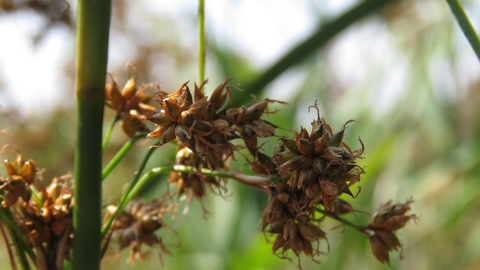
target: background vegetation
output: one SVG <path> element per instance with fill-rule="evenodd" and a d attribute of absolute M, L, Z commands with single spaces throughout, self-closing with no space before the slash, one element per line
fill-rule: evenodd
<path fill-rule="evenodd" d="M 269 116 L 272 122 L 283 128 L 307 127 L 316 114 L 308 114 L 307 109 L 316 98 L 319 102 L 321 113 L 336 130 L 351 117 L 359 122 L 349 126 L 345 135 L 348 143 L 355 147 L 359 135 L 365 144 L 366 152 L 361 164 L 367 170 L 360 183 L 362 191 L 354 203 L 358 209 L 369 211 L 388 199 L 401 202 L 411 197 L 415 200 L 412 212 L 421 216 L 418 224 L 411 224 L 399 233 L 404 246 L 403 261 L 393 254 L 392 266 L 398 269 L 474 269 L 480 264 L 479 223 L 480 128 L 479 63 L 460 30 L 446 2 L 430 0 L 418 1 L 377 1 L 387 3 L 346 28 L 326 42 L 310 45 L 312 52 L 298 62 L 294 59 L 287 63 L 288 69 L 268 84 L 263 85 L 256 80 L 277 60 L 259 65 L 246 47 L 225 41 L 230 37 L 214 31 L 213 18 L 209 20 L 208 5 L 216 5 L 215 1 L 207 1 L 206 28 L 208 35 L 206 76 L 210 78 L 209 90 L 229 76 L 241 84 L 246 100 L 252 92 L 259 98 L 266 97 L 288 101 L 278 114 Z M 42 22 L 36 32 L 22 33 L 36 42 L 30 44 L 40 51 L 60 33 L 64 38 L 65 53 L 54 72 L 51 94 L 40 104 L 31 108 L 11 101 L 11 91 L 42 92 L 45 86 L 32 83 L 32 89 L 11 89 L 5 49 L 10 41 L 4 39 L 0 45 L 0 129 L 8 128 L 0 137 L 0 144 L 8 143 L 21 150 L 24 156 L 34 158 L 38 166 L 47 168 L 45 180 L 73 170 L 74 132 L 73 49 L 75 2 L 66 12 L 58 13 L 64 7 L 44 1 L 50 9 L 43 9 L 20 2 L 1 1 L 0 30 L 12 23 L 34 24 Z M 231 182 L 226 198 L 207 196 L 205 206 L 212 214 L 205 220 L 200 206 L 197 202 L 176 232 L 161 232 L 174 255 L 164 257 L 164 269 L 295 269 L 295 264 L 274 257 L 260 230 L 259 219 L 266 200 L 263 194 Z M 196 1 L 184 1 L 172 10 L 161 11 L 148 1 L 119 1 L 113 1 L 111 29 L 109 69 L 121 83 L 127 80 L 124 65 L 128 61 L 137 67 L 138 82 L 160 82 L 162 89 L 171 92 L 186 80 L 197 81 L 196 42 Z M 338 228 L 334 221 L 325 224 L 332 251 L 324 258 L 320 267 L 305 258 L 302 264 L 306 269 L 389 269 L 376 261 L 370 251 L 367 239 L 353 230 Z M 130 154 L 103 184 L 104 203 L 117 199 L 124 183 L 136 168 L 146 149 L 145 143 Z M 346 3 L 338 8 L 331 1 L 305 1 L 318 27 L 324 27 L 361 2 Z M 168 145 L 155 153 L 147 166 L 152 167 L 170 163 L 176 147 Z M 115 130 L 104 158 L 106 163 L 127 138 L 120 130 Z M 275 20 L 274 12 L 287 12 L 276 8 L 274 1 L 267 1 L 272 7 L 259 11 L 266 20 Z M 158 196 L 165 187 L 165 178 L 142 195 L 148 198 Z M 158 267 L 157 250 L 153 249 L 151 259 L 137 265 L 135 269 Z M 464 4 L 468 14 L 480 14 L 480 4 L 466 0 Z M 103 262 L 103 269 L 118 268 L 113 248 L 110 259 Z M 21 73 L 23 80 L 46 75 L 43 70 Z M 133 269 L 125 261 L 129 251 L 122 251 L 119 262 L 122 269 Z M 292 48 L 307 38 L 307 34 L 291 40 Z M 231 169 L 244 171 L 247 166 L 240 160 Z M 106 125 L 110 124 L 114 112 L 106 110 Z M 6 256 L 0 262 L 5 270 L 10 267 Z M 479 30 L 478 16 L 471 16 L 473 25 Z M 312 26 L 310 35 L 314 35 L 317 27 Z M 236 95 L 235 104 L 244 102 Z M 356 219 L 366 218 L 358 212 Z M 233 7 L 241 4 L 231 0 Z M 274 27 L 268 31 L 279 31 Z"/>

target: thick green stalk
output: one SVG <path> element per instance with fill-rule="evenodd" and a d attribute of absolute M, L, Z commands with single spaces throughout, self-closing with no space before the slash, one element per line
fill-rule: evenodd
<path fill-rule="evenodd" d="M 466 14 L 458 0 L 447 0 L 447 2 L 459 25 L 475 53 L 478 59 L 480 60 L 480 40 Z"/>
<path fill-rule="evenodd" d="M 328 23 L 322 23 L 316 31 L 308 38 L 293 48 L 286 54 L 269 68 L 262 73 L 256 78 L 250 82 L 244 83 L 242 88 L 251 93 L 255 93 L 259 91 L 285 71 L 290 68 L 301 63 L 305 59 L 320 48 L 322 47 L 335 36 L 357 21 L 377 11 L 386 4 L 396 0 L 367 0 L 360 3 L 334 20 Z M 245 98 L 239 97 L 239 103 L 244 103 Z M 248 98 L 248 95 L 242 95 L 247 98 Z M 235 99 L 237 103 L 237 95 Z"/>
<path fill-rule="evenodd" d="M 77 0 L 77 36 L 76 69 L 77 122 L 77 139 L 75 157 L 75 190 L 74 225 L 75 233 L 74 240 L 72 269 L 77 270 L 87 269 L 92 270 L 100 269 L 101 221 L 101 183 L 102 161 L 102 140 L 103 114 L 105 98 L 105 83 L 108 52 L 108 44 L 111 4 L 111 0 Z"/>
<path fill-rule="evenodd" d="M 205 44 L 205 32 L 204 23 L 205 19 L 204 12 L 205 8 L 204 4 L 204 0 L 199 0 L 198 5 L 198 38 L 199 42 L 198 53 L 198 57 L 199 79 L 199 83 L 203 82 L 205 78 L 205 59 L 206 55 Z"/>

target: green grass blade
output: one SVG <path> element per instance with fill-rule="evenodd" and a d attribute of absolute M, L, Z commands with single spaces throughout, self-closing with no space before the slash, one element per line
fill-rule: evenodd
<path fill-rule="evenodd" d="M 480 41 L 474 29 L 463 8 L 460 3 L 456 0 L 447 0 L 447 2 L 459 25 L 475 53 L 478 59 L 480 60 Z"/>

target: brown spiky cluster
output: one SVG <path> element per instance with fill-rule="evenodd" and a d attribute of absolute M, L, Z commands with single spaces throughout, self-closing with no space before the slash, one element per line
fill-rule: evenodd
<path fill-rule="evenodd" d="M 155 199 L 146 203 L 141 200 L 136 199 L 129 202 L 123 211 L 117 214 L 116 218 L 111 228 L 112 237 L 118 240 L 119 248 L 121 250 L 128 247 L 130 248 L 130 254 L 128 262 L 134 265 L 136 261 L 141 261 L 147 257 L 148 252 L 142 252 L 141 248 L 143 244 L 151 247 L 158 246 L 163 253 L 170 254 L 170 252 L 159 237 L 154 233 L 161 228 L 166 228 L 163 219 L 164 214 L 172 210 L 173 206 L 168 204 L 165 196 L 160 199 Z M 109 214 L 116 212 L 116 206 L 110 205 L 107 209 Z M 161 253 L 159 257 L 163 265 Z"/>
<path fill-rule="evenodd" d="M 230 142 L 235 139 L 242 139 L 250 152 L 256 153 L 258 149 L 257 142 L 257 137 L 265 137 L 272 136 L 276 126 L 260 118 L 267 110 L 268 103 L 277 101 L 266 99 L 262 101 L 256 101 L 249 106 L 238 108 L 227 108 L 227 99 L 230 95 L 231 89 L 237 86 L 228 84 L 231 79 L 227 79 L 217 87 L 209 98 L 203 94 L 202 88 L 208 81 L 204 81 L 200 86 L 195 85 L 193 96 L 186 82 L 175 92 L 170 94 L 159 92 L 160 99 L 156 101 L 160 104 L 161 109 L 147 119 L 156 124 L 156 129 L 146 136 L 152 138 L 161 137 L 161 141 L 157 147 L 176 139 L 184 146 L 178 152 L 176 160 L 177 164 L 191 166 L 199 170 L 188 174 L 173 172 L 170 176 L 170 183 L 178 183 L 180 195 L 187 189 L 199 199 L 205 194 L 205 186 L 220 187 L 220 180 L 200 174 L 200 169 L 205 168 L 213 170 L 219 170 L 226 169 L 226 160 L 233 155 L 240 148 Z"/>
<path fill-rule="evenodd" d="M 14 214 L 14 218 L 20 229 L 36 251 L 36 263 L 38 269 L 62 269 L 64 259 L 69 259 L 69 254 L 72 247 L 73 235 L 72 213 L 73 201 L 73 192 L 69 186 L 68 182 L 69 176 L 59 177 L 52 180 L 51 184 L 45 187 L 38 177 L 37 170 L 34 161 L 30 160 L 25 162 L 22 155 L 18 153 L 15 161 L 11 162 L 6 159 L 4 163 L 8 174 L 8 178 L 0 178 L 0 189 L 7 193 L 3 195 L 2 207 L 10 207 Z M 33 186 L 37 186 L 38 191 L 34 191 Z"/>
<path fill-rule="evenodd" d="M 391 201 L 381 204 L 379 208 L 372 216 L 371 222 L 367 227 L 370 231 L 369 238 L 372 251 L 376 258 L 382 263 L 389 263 L 389 252 L 393 250 L 397 251 L 398 249 L 402 249 L 401 243 L 395 234 L 397 230 L 404 227 L 408 221 L 417 219 L 416 215 L 406 215 L 406 211 L 410 210 L 410 204 L 414 201 L 408 200 L 403 204 L 398 204 L 392 205 Z"/>
<path fill-rule="evenodd" d="M 271 159 L 276 166 L 276 172 L 283 178 L 272 191 L 269 202 L 263 213 L 262 218 L 263 230 L 276 236 L 272 250 L 282 258 L 286 257 L 286 252 L 291 249 L 298 257 L 302 252 L 312 258 L 320 254 L 318 242 L 326 237 L 326 233 L 319 228 L 321 219 L 317 213 L 347 213 L 353 211 L 352 207 L 344 201 L 337 198 L 342 192 L 354 197 L 349 187 L 354 183 L 358 182 L 363 171 L 356 163 L 356 159 L 360 157 L 363 152 L 363 147 L 353 152 L 349 146 L 342 141 L 346 125 L 354 120 L 349 121 L 335 134 L 323 118 L 318 117 L 312 124 L 312 129 L 309 134 L 305 128 L 301 128 L 300 132 L 294 131 L 294 138 L 281 138 L 282 143 L 277 154 Z"/>
<path fill-rule="evenodd" d="M 304 206 L 305 202 L 302 201 L 304 194 L 300 191 L 294 192 L 282 183 L 278 183 L 273 191 L 268 203 L 263 212 L 262 217 L 262 227 L 264 231 L 274 235 L 274 240 L 272 249 L 274 253 L 281 258 L 287 258 L 287 251 L 291 249 L 298 258 L 302 252 L 314 260 L 316 256 L 323 253 L 319 250 L 319 246 L 321 239 L 326 240 L 326 233 L 320 228 L 319 224 L 320 220 L 315 218 L 315 208 L 308 208 Z"/>
<path fill-rule="evenodd" d="M 152 97 L 151 95 L 146 95 L 145 91 L 148 85 L 145 85 L 139 89 L 137 89 L 136 77 L 132 76 L 121 90 L 113 78 L 112 77 L 112 82 L 106 85 L 106 105 L 116 111 L 117 113 L 116 117 L 121 121 L 122 129 L 129 137 L 133 137 L 138 132 L 144 132 L 149 131 L 144 124 L 147 117 L 152 115 L 156 109 L 148 104 Z"/>
<path fill-rule="evenodd" d="M 349 146 L 342 141 L 346 125 L 354 120 L 351 120 L 344 124 L 341 130 L 335 133 L 323 118 L 319 117 L 312 122 L 312 130 L 310 134 L 305 128 L 301 128 L 300 132 L 294 131 L 294 138 L 281 138 L 284 148 L 282 152 L 276 154 L 271 160 L 277 165 L 277 172 L 282 175 L 286 185 L 291 188 L 302 190 L 306 196 L 305 199 L 308 207 L 312 207 L 321 201 L 326 210 L 332 212 L 334 209 L 335 202 L 340 194 L 345 193 L 353 197 L 349 187 L 360 180 L 360 175 L 364 172 L 356 163 L 356 159 L 360 157 L 363 152 L 363 147 L 357 150 L 352 151 Z"/>

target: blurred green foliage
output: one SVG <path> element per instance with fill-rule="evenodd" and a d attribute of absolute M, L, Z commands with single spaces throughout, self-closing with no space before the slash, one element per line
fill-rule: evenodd
<path fill-rule="evenodd" d="M 308 258 L 302 258 L 302 268 L 311 269 L 477 269 L 480 264 L 479 188 L 480 162 L 480 81 L 478 62 L 459 30 L 446 4 L 439 1 L 405 1 L 392 1 L 380 10 L 355 23 L 321 46 L 313 48 L 308 57 L 283 73 L 264 88 L 246 90 L 242 99 L 247 101 L 251 92 L 258 98 L 273 98 L 288 97 L 289 105 L 281 106 L 279 113 L 270 115 L 270 121 L 282 128 L 281 133 L 288 134 L 287 130 L 309 125 L 316 116 L 316 112 L 308 112 L 308 107 L 318 100 L 321 115 L 337 130 L 350 118 L 358 121 L 348 126 L 345 137 L 350 146 L 360 146 L 357 140 L 360 136 L 366 147 L 365 158 L 360 162 L 366 172 L 359 184 L 363 189 L 356 199 L 347 198 L 358 210 L 371 211 L 387 200 L 402 202 L 411 197 L 415 200 L 412 211 L 420 217 L 416 224 L 412 222 L 398 233 L 404 247 L 402 254 L 391 254 L 391 267 L 379 264 L 371 253 L 368 240 L 362 235 L 333 221 L 324 222 L 330 244 L 330 253 L 322 257 L 320 267 Z M 293 263 L 275 257 L 260 230 L 260 216 L 267 199 L 263 194 L 236 183 L 229 182 L 226 196 L 208 195 L 203 204 L 210 214 L 206 220 L 200 203 L 194 202 L 188 214 L 178 228 L 160 233 L 173 255 L 162 254 L 165 269 L 296 269 L 296 258 L 292 255 Z M 196 78 L 195 47 L 174 34 L 185 22 L 180 23 L 178 18 L 158 18 L 144 7 L 125 1 L 114 1 L 114 15 L 112 23 L 112 42 L 123 40 L 135 49 L 128 60 L 136 66 L 140 82 L 158 81 L 157 74 L 162 74 L 162 90 L 172 91 L 187 78 Z M 8 143 L 22 151 L 25 157 L 34 158 L 40 167 L 45 167 L 45 181 L 72 170 L 73 160 L 73 109 L 60 109 L 48 115 L 40 115 L 17 119 L 15 111 L 3 111 L 0 120 L 0 129 L 8 127 L 8 132 L 0 137 L 1 144 Z M 251 59 L 232 48 L 220 46 L 212 37 L 208 42 L 207 74 L 212 82 L 207 90 L 229 76 L 248 85 L 263 72 L 254 67 Z M 118 199 L 124 183 L 130 180 L 149 143 L 143 142 L 138 145 L 104 182 L 104 200 L 106 204 Z M 150 259 L 133 267 L 126 263 L 127 249 L 118 254 L 113 245 L 102 267 L 106 269 L 147 269 L 161 267 L 156 248 L 150 250 Z M 151 167 L 171 164 L 176 147 L 168 145 L 157 151 L 147 164 Z M 116 129 L 105 153 L 105 164 L 128 138 Z M 134 16 L 142 16 L 145 28 L 158 30 L 163 35 L 146 40 L 137 36 L 140 26 L 131 23 Z M 158 183 L 142 195 L 153 198 L 166 188 L 166 178 L 159 178 Z M 112 59 L 111 72 L 125 82 L 121 60 Z M 240 156 L 231 169 L 248 172 L 248 165 Z M 348 219 L 365 222 L 365 215 L 359 212 Z M 185 16 L 195 30 L 194 12 Z M 113 115 L 109 110 L 105 116 L 106 130 Z M 480 4 L 470 1 L 467 7 L 478 10 Z M 168 225 L 175 226 L 175 221 L 167 220 Z M 264 146 L 268 150 L 275 141 Z"/>

